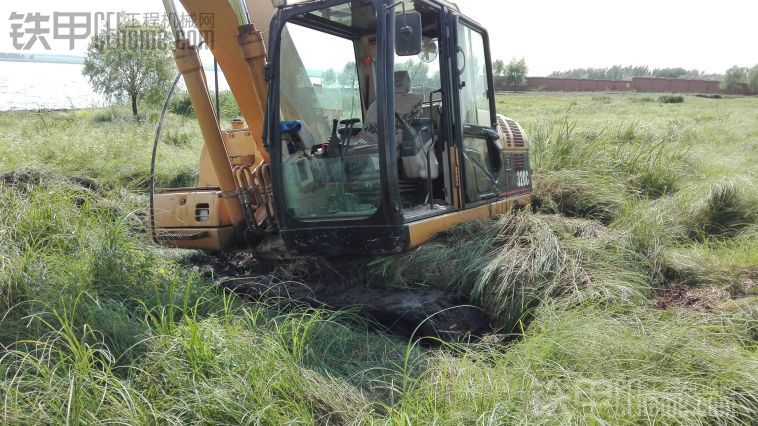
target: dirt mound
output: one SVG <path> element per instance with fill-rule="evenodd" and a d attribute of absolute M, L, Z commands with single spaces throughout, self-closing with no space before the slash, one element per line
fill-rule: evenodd
<path fill-rule="evenodd" d="M 712 287 L 695 287 L 683 285 L 674 285 L 669 288 L 657 290 L 653 295 L 656 306 L 661 309 L 680 308 L 686 308 L 700 311 L 712 309 L 731 298 L 729 292 L 723 289 Z"/>
<path fill-rule="evenodd" d="M 711 310 L 722 306 L 726 303 L 756 296 L 756 286 L 758 282 L 758 269 L 754 268 L 743 272 L 732 285 L 724 288 L 713 286 L 692 286 L 681 284 L 674 284 L 669 287 L 656 290 L 653 294 L 653 299 L 657 307 L 662 309 L 677 308 L 686 308 L 701 311 Z"/>

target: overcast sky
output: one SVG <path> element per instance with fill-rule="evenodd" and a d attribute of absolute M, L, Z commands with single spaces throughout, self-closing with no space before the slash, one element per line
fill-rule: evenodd
<path fill-rule="evenodd" d="M 751 66 L 758 63 L 758 49 L 754 46 L 758 37 L 758 0 L 723 0 L 716 2 L 702 2 L 679 0 L 640 0 L 632 1 L 587 0 L 565 1 L 533 0 L 512 1 L 504 0 L 458 0 L 463 12 L 489 29 L 494 57 L 506 59 L 525 57 L 532 75 L 546 75 L 553 71 L 581 67 L 607 67 L 615 64 L 632 65 L 647 65 L 653 68 L 678 66 L 701 69 L 707 72 L 721 72 L 733 65 Z M 0 7 L 0 21 L 2 28 L 0 52 L 15 52 L 10 35 L 10 14 L 36 12 L 48 14 L 54 12 L 163 12 L 161 0 L 131 0 L 127 2 L 95 0 L 62 1 L 58 0 L 2 0 Z M 73 51 L 69 51 L 67 41 L 49 40 L 55 53 L 83 54 L 87 43 L 79 41 Z M 38 43 L 32 51 L 42 53 L 45 49 Z"/>

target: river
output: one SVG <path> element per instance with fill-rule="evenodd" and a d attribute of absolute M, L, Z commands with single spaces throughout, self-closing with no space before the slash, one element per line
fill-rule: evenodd
<path fill-rule="evenodd" d="M 0 111 L 15 110 L 60 109 L 72 109 L 108 106 L 106 100 L 100 95 L 94 92 L 88 82 L 86 77 L 82 76 L 83 65 L 75 64 L 42 63 L 24 62 L 8 62 L 0 61 Z M 221 74 L 220 83 L 221 90 L 228 90 L 228 86 Z M 209 84 L 213 82 L 213 72 L 207 72 Z"/>

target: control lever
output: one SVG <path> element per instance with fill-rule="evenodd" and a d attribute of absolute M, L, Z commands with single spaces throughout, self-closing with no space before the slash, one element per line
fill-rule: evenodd
<path fill-rule="evenodd" d="M 337 134 L 337 130 L 339 122 L 339 119 L 334 119 L 332 125 L 332 132 L 330 138 L 328 142 L 328 148 L 326 154 L 327 157 L 336 157 L 339 152 L 340 139 Z"/>

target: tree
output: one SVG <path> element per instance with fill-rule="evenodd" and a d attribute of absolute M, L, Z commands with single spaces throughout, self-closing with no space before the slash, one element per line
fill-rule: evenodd
<path fill-rule="evenodd" d="M 526 79 L 528 68 L 525 62 L 524 57 L 517 61 L 514 57 L 506 67 L 505 77 L 507 85 L 514 86 L 522 85 L 526 84 Z"/>
<path fill-rule="evenodd" d="M 758 94 L 758 64 L 754 66 L 750 69 L 750 70 L 747 78 L 748 84 L 752 92 Z"/>
<path fill-rule="evenodd" d="M 323 86 L 332 85 L 336 83 L 337 81 L 337 77 L 336 73 L 333 68 L 332 70 L 331 68 L 327 70 L 322 74 L 322 84 Z"/>
<path fill-rule="evenodd" d="M 738 84 L 747 82 L 747 76 L 748 72 L 747 68 L 741 67 L 735 65 L 727 70 L 722 81 L 721 85 L 724 90 L 729 93 L 733 92 L 737 88 Z"/>
<path fill-rule="evenodd" d="M 107 29 L 94 36 L 89 45 L 84 65 L 83 73 L 88 79 L 94 90 L 111 99 L 130 99 L 133 116 L 138 118 L 138 101 L 147 97 L 154 97 L 166 90 L 171 81 L 174 67 L 170 52 L 170 35 L 161 27 L 142 25 L 132 21 L 123 21 L 114 29 Z"/>
<path fill-rule="evenodd" d="M 356 63 L 350 60 L 345 66 L 339 77 L 339 81 L 340 87 L 345 88 L 353 88 L 357 82 L 357 72 Z"/>
<path fill-rule="evenodd" d="M 499 59 L 495 61 L 493 65 L 493 69 L 495 76 L 504 76 L 506 72 L 506 66 L 503 60 Z"/>
<path fill-rule="evenodd" d="M 690 74 L 688 71 L 680 67 L 675 68 L 670 68 L 654 69 L 652 73 L 653 77 L 666 78 L 684 78 Z"/>
<path fill-rule="evenodd" d="M 615 65 L 609 68 L 580 68 L 567 71 L 557 71 L 552 73 L 549 77 L 564 78 L 593 79 L 628 80 L 637 77 L 644 77 L 653 75 L 647 66 L 627 66 Z"/>
<path fill-rule="evenodd" d="M 411 79 L 411 88 L 426 87 L 433 85 L 433 81 L 429 78 L 429 64 L 422 61 L 416 61 L 412 59 L 408 59 L 406 62 L 400 63 L 396 63 L 395 70 L 399 71 L 403 70 L 408 72 Z M 435 89 L 439 87 L 438 84 Z"/>

